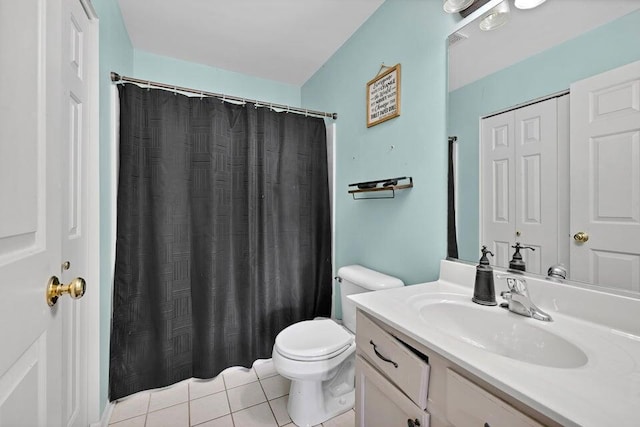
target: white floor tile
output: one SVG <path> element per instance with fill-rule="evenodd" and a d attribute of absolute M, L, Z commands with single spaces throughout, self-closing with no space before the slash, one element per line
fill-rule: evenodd
<path fill-rule="evenodd" d="M 355 427 L 355 412 L 352 410 L 350 410 L 345 413 L 331 419 L 323 423 L 323 427 Z"/>
<path fill-rule="evenodd" d="M 149 412 L 147 415 L 146 427 L 189 427 L 189 407 L 187 402 L 166 408 L 153 412 Z"/>
<path fill-rule="evenodd" d="M 254 363 L 253 367 L 259 379 L 262 379 L 277 375 L 278 374 L 273 364 L 272 359 L 259 359 Z"/>
<path fill-rule="evenodd" d="M 279 398 L 269 401 L 272 411 L 274 415 L 279 426 L 282 426 L 292 422 L 287 410 L 288 394 Z"/>
<path fill-rule="evenodd" d="M 267 402 L 232 414 L 233 419 L 236 426 L 247 427 L 277 427 L 277 424 Z"/>
<path fill-rule="evenodd" d="M 231 412 L 235 412 L 266 401 L 268 401 L 259 383 L 257 382 L 247 384 L 227 390 L 227 393 L 231 410 Z"/>
<path fill-rule="evenodd" d="M 221 417 L 230 413 L 226 392 L 221 392 L 190 401 L 190 409 L 191 419 L 190 421 L 192 426 L 198 424 Z"/>
<path fill-rule="evenodd" d="M 110 423 L 113 423 L 138 416 L 146 414 L 148 409 L 149 401 L 149 393 L 146 392 L 140 393 L 124 399 L 116 403 L 110 418 Z"/>
<path fill-rule="evenodd" d="M 148 411 L 151 412 L 161 409 L 170 407 L 180 403 L 187 402 L 189 398 L 188 382 L 182 382 L 161 390 L 155 391 L 151 393 L 149 407 Z"/>
<path fill-rule="evenodd" d="M 109 424 L 109 427 L 145 427 L 146 415 L 136 417 L 127 419 L 126 420 L 111 424 Z"/>
<path fill-rule="evenodd" d="M 232 368 L 234 369 L 229 369 L 223 372 L 223 375 L 226 387 L 228 389 L 253 382 L 258 380 L 257 376 L 253 369 L 239 368 Z"/>
<path fill-rule="evenodd" d="M 226 415 L 226 416 L 211 420 L 201 424 L 198 424 L 197 427 L 234 427 L 234 424 L 231 415 Z M 236 427 L 240 427 L 242 426 L 238 426 Z"/>
<path fill-rule="evenodd" d="M 290 384 L 290 380 L 278 375 L 272 377 L 266 378 L 260 381 L 264 390 L 268 400 L 270 400 L 289 394 Z"/>
<path fill-rule="evenodd" d="M 189 391 L 191 400 L 206 396 L 212 394 L 220 392 L 225 390 L 225 387 L 222 375 L 219 375 L 211 380 L 192 379 L 189 385 Z"/>

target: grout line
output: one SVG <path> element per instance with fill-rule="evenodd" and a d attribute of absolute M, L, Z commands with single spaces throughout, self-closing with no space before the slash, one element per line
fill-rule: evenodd
<path fill-rule="evenodd" d="M 222 378 L 222 383 L 223 381 L 225 395 L 227 399 L 227 403 L 229 408 L 229 416 L 231 417 L 232 425 L 235 427 L 235 421 L 233 417 L 231 407 L 227 389 L 226 382 L 226 381 L 223 374 L 221 373 L 225 371 L 223 371 L 219 374 Z"/>
<path fill-rule="evenodd" d="M 265 397 L 266 401 L 267 404 L 272 414 L 274 420 L 277 426 L 281 426 L 280 425 L 271 405 L 268 396 L 267 396 L 261 381 L 259 379 L 258 382 L 263 393 Z M 256 375 L 257 377 L 257 372 Z"/>
<path fill-rule="evenodd" d="M 188 417 L 188 426 L 191 427 L 191 386 L 193 377 L 191 377 L 187 382 L 188 399 L 187 403 Z"/>
<path fill-rule="evenodd" d="M 147 409 L 145 415 L 145 427 L 147 427 L 148 416 L 149 412 L 151 397 L 151 393 L 148 393 L 148 398 Z"/>
<path fill-rule="evenodd" d="M 251 384 L 255 382 L 259 382 L 259 380 L 255 380 L 257 381 L 253 381 L 239 385 L 231 387 L 228 387 L 228 389 L 225 385 L 225 389 L 230 390 L 241 387 Z"/>

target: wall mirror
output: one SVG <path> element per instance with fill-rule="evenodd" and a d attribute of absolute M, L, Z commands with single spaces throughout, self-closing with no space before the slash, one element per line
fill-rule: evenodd
<path fill-rule="evenodd" d="M 568 279 L 640 298 L 640 74 L 640 2 L 636 0 L 548 0 L 534 9 L 521 10 L 514 7 L 512 0 L 504 0 L 508 5 L 508 22 L 492 31 L 481 31 L 479 23 L 486 14 L 475 13 L 478 17 L 449 36 L 449 62 L 448 134 L 458 138 L 454 145 L 456 192 L 455 196 L 458 260 L 477 263 L 481 245 L 487 245 L 495 254 L 492 264 L 505 268 L 514 251 L 511 247 L 516 242 L 535 248 L 522 253 L 528 273 L 546 275 L 550 265 L 562 263 L 568 271 Z M 601 120 L 617 128 L 593 128 Z M 483 7 L 483 12 L 501 2 L 493 0 Z"/>

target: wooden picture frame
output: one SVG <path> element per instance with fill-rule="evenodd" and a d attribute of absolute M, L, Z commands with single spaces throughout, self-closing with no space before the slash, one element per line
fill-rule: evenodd
<path fill-rule="evenodd" d="M 401 65 L 397 64 L 388 68 L 367 83 L 367 96 L 366 100 L 367 108 L 367 128 L 399 116 L 400 112 L 401 82 Z"/>

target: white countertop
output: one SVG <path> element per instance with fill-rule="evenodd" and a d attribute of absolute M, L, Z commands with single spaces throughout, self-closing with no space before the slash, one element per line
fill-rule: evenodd
<path fill-rule="evenodd" d="M 597 292 L 539 280 L 527 280 L 533 302 L 554 317 L 552 322 L 544 322 L 511 313 L 495 306 L 489 309 L 504 310 L 504 316 L 518 316 L 518 320 L 560 336 L 580 348 L 589 357 L 586 364 L 576 368 L 553 368 L 520 361 L 479 348 L 445 333 L 447 326 L 429 327 L 410 303 L 417 298 L 449 294 L 472 298 L 473 282 L 467 283 L 474 270 L 472 266 L 443 261 L 443 269 L 449 270 L 438 281 L 382 291 L 359 294 L 348 297 L 362 310 L 382 321 L 541 413 L 564 425 L 609 427 L 640 426 L 640 337 L 636 329 L 640 318 L 640 301 L 624 297 L 601 295 Z M 605 304 L 596 315 L 584 307 L 599 301 Z M 496 295 L 500 294 L 501 285 L 496 280 Z M 451 279 L 464 280 L 464 285 L 453 283 Z M 554 292 L 562 296 L 549 297 Z"/>

